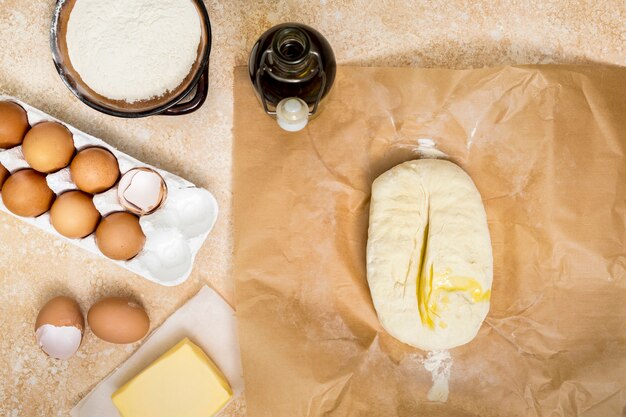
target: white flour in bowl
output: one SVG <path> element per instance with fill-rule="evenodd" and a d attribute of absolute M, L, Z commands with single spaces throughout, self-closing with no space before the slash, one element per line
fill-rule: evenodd
<path fill-rule="evenodd" d="M 188 75 L 198 56 L 198 47 L 201 37 L 201 20 L 195 5 L 189 0 L 77 0 L 70 14 L 66 37 L 70 61 L 85 83 L 96 92 L 110 99 L 132 102 L 158 97 L 178 87 Z"/>

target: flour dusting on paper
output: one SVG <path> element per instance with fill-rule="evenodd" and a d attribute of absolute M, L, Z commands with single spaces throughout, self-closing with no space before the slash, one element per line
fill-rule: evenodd
<path fill-rule="evenodd" d="M 403 149 L 407 149 L 418 154 L 421 158 L 444 159 L 448 159 L 449 156 L 444 152 L 437 148 L 435 140 L 431 138 L 417 138 L 417 146 L 413 137 L 402 140 L 394 145 Z"/>
<path fill-rule="evenodd" d="M 452 359 L 449 351 L 443 350 L 445 351 L 435 351 L 429 352 L 424 362 L 425 369 L 431 373 L 433 385 L 429 391 L 427 397 L 429 401 L 446 402 L 449 394 L 449 381 L 452 363 Z"/>
<path fill-rule="evenodd" d="M 436 148 L 436 144 L 434 140 L 429 138 L 418 138 L 418 144 L 417 151 L 422 157 L 427 158 L 444 158 L 448 155 Z"/>

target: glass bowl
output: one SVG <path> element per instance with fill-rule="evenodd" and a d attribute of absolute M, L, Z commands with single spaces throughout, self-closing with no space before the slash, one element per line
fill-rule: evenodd
<path fill-rule="evenodd" d="M 190 113 L 200 108 L 208 96 L 209 74 L 209 60 L 212 37 L 209 16 L 202 0 L 192 0 L 200 17 L 202 30 L 200 43 L 198 47 L 198 56 L 188 75 L 177 88 L 159 97 L 147 100 L 142 100 L 131 103 L 121 100 L 113 100 L 103 96 L 94 91 L 83 81 L 78 73 L 74 68 L 69 58 L 66 40 L 67 26 L 71 12 L 77 0 L 57 0 L 52 22 L 50 40 L 53 59 L 56 68 L 62 80 L 74 95 L 87 105 L 101 112 L 118 117 L 135 118 L 153 115 L 180 115 Z"/>

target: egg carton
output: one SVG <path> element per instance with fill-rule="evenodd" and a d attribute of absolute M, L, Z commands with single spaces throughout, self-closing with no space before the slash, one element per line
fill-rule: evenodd
<path fill-rule="evenodd" d="M 14 97 L 0 95 L 0 101 L 11 101 L 20 105 L 27 113 L 30 126 L 45 121 L 54 121 L 62 124 L 70 130 L 73 135 L 74 145 L 77 151 L 90 147 L 100 147 L 109 150 L 117 158 L 121 175 L 136 167 L 147 167 L 155 170 L 163 177 L 168 189 L 167 199 L 163 205 L 153 213 L 140 217 L 140 224 L 146 237 L 144 248 L 138 255 L 127 261 L 112 260 L 103 255 L 98 248 L 93 234 L 81 239 L 69 239 L 59 234 L 51 225 L 49 211 L 35 218 L 27 218 L 14 215 L 4 205 L 0 190 L 0 210 L 12 215 L 53 235 L 100 256 L 155 283 L 165 286 L 179 285 L 189 277 L 197 253 L 210 233 L 217 219 L 218 205 L 214 196 L 208 191 L 176 175 L 144 163 L 116 149 L 102 140 L 85 133 Z M 112 188 L 93 197 L 94 205 L 103 217 L 113 212 L 126 210 L 118 201 L 117 184 Z M 21 146 L 0 151 L 0 162 L 10 173 L 30 167 L 24 157 Z M 56 195 L 79 188 L 72 181 L 68 167 L 46 176 L 48 185 Z"/>

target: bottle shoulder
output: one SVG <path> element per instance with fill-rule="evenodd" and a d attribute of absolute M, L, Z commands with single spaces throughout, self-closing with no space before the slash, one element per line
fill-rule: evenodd
<path fill-rule="evenodd" d="M 249 75 L 253 80 L 257 70 L 259 69 L 264 58 L 263 55 L 268 51 L 272 51 L 272 44 L 275 36 L 279 31 L 289 28 L 298 28 L 307 34 L 310 40 L 310 52 L 320 55 L 324 71 L 334 73 L 336 70 L 336 60 L 332 49 L 329 43 L 323 35 L 316 30 L 306 25 L 297 23 L 285 23 L 273 27 L 262 34 L 253 47 L 249 59 Z"/>

